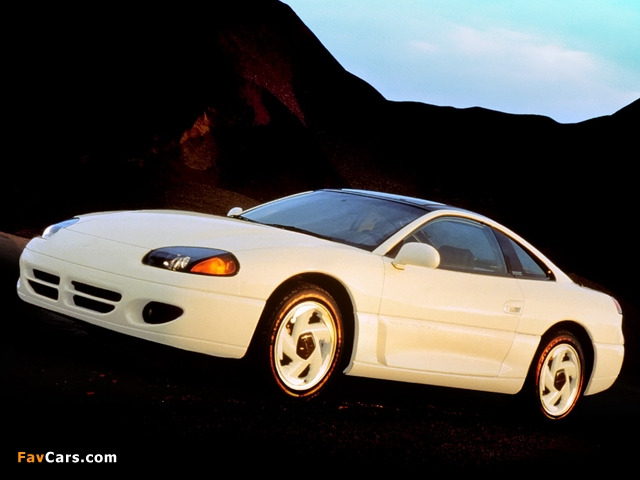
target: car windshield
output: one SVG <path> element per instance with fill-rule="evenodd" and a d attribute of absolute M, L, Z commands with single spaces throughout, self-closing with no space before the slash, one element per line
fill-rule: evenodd
<path fill-rule="evenodd" d="M 263 224 L 309 234 L 371 251 L 404 226 L 426 213 L 424 209 L 402 202 L 353 193 L 338 191 L 317 191 L 287 198 L 264 205 L 243 213 L 239 218 Z"/>

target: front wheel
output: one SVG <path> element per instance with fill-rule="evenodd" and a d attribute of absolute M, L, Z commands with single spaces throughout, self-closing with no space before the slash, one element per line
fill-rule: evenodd
<path fill-rule="evenodd" d="M 574 408 L 582 393 L 585 367 L 584 356 L 579 341 L 570 332 L 559 332 L 554 338 L 548 342 L 539 357 L 535 372 L 535 389 L 537 402 L 543 414 L 548 418 L 556 420 L 566 417 Z"/>
<path fill-rule="evenodd" d="M 283 298 L 275 309 L 270 319 L 268 342 L 268 350 L 270 373 L 276 384 L 282 391 L 294 397 L 309 398 L 318 394 L 336 373 L 343 348 L 343 327 L 339 308 L 329 293 L 319 287 L 304 284 L 298 287 Z"/>

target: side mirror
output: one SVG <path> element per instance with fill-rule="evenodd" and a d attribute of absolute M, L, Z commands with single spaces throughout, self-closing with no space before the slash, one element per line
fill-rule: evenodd
<path fill-rule="evenodd" d="M 406 265 L 411 265 L 432 268 L 437 268 L 440 262 L 440 256 L 438 251 L 432 246 L 424 243 L 412 242 L 403 245 L 395 258 L 392 262 L 392 265 L 398 269 L 403 270 Z"/>
<path fill-rule="evenodd" d="M 243 209 L 240 207 L 232 207 L 227 214 L 228 217 L 231 217 L 239 215 L 243 212 Z"/>

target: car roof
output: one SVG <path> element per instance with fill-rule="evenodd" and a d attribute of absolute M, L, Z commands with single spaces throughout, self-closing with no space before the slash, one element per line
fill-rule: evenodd
<path fill-rule="evenodd" d="M 354 189 L 323 189 L 326 191 L 338 192 L 375 198 L 411 205 L 419 208 L 427 212 L 444 209 L 451 209 L 461 211 L 467 211 L 459 208 L 437 202 L 402 195 L 373 191 Z"/>

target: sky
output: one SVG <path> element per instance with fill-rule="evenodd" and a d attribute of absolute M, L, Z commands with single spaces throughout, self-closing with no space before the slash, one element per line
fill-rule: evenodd
<path fill-rule="evenodd" d="M 345 69 L 369 83 L 389 100 L 425 102 L 429 104 L 462 108 L 477 106 L 510 113 L 546 115 L 561 123 L 572 123 L 612 113 L 640 98 L 640 0 L 281 0 L 289 5 Z"/>

